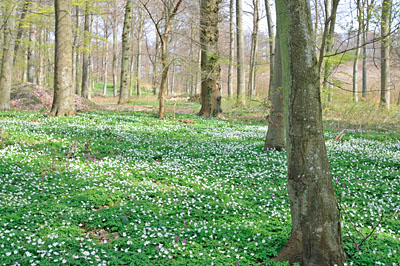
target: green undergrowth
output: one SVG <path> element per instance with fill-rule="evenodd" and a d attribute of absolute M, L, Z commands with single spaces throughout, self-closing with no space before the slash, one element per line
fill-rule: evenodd
<path fill-rule="evenodd" d="M 273 151 L 262 151 L 267 126 L 252 121 L 235 122 L 212 119 L 202 119 L 192 115 L 176 115 L 176 120 L 168 119 L 160 122 L 153 113 L 113 112 L 95 112 L 69 117 L 55 118 L 43 113 L 17 112 L 0 112 L 0 265 L 248 265 L 271 265 L 270 259 L 282 249 L 290 234 L 290 216 L 286 185 L 286 154 Z M 396 265 L 400 260 L 400 224 L 398 217 L 400 198 L 400 138 L 394 133 L 348 131 L 341 142 L 327 142 L 333 177 L 341 210 L 343 227 L 343 239 L 348 257 L 348 265 Z M 325 131 L 325 139 L 335 138 L 337 130 Z"/>

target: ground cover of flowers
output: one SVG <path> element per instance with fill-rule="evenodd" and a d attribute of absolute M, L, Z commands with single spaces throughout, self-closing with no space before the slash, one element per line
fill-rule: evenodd
<path fill-rule="evenodd" d="M 50 118 L 46 114 L 23 112 L 1 112 L 0 117 L 0 265 L 265 265 L 284 245 L 290 235 L 290 216 L 286 185 L 286 153 L 262 151 L 266 126 L 209 119 L 205 120 L 192 116 L 177 116 L 177 120 L 158 121 L 154 114 L 138 113 L 99 113 L 81 114 L 73 118 Z M 400 137 L 395 134 L 373 133 L 348 133 L 341 143 L 331 142 L 327 144 L 342 215 L 343 237 L 349 265 L 400 265 L 400 223 L 398 214 L 400 206 Z M 337 132 L 326 132 L 326 138 L 333 138 Z"/>

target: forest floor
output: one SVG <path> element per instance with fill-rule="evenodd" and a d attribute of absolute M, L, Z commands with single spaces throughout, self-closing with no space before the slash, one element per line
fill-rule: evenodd
<path fill-rule="evenodd" d="M 172 265 L 233 265 L 271 265 L 271 260 L 285 244 L 290 234 L 290 215 L 286 184 L 286 152 L 262 151 L 267 126 L 265 121 L 204 119 L 192 114 L 169 113 L 165 121 L 158 120 L 155 112 L 141 112 L 117 111 L 97 111 L 78 113 L 76 117 L 50 117 L 47 112 L 8 111 L 0 114 L 0 265 Z M 400 135 L 396 133 L 349 130 L 340 142 L 327 142 L 333 180 L 341 211 L 343 239 L 349 265 L 397 265 L 400 260 Z M 331 139 L 338 135 L 338 130 L 325 130 L 325 139 Z"/>

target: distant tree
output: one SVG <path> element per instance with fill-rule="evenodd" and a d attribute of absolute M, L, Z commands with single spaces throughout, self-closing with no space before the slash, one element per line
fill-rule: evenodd
<path fill-rule="evenodd" d="M 55 116 L 67 116 L 74 115 L 75 111 L 73 99 L 74 91 L 72 84 L 72 38 L 71 5 L 71 0 L 55 0 L 55 54 L 54 87 L 54 94 L 51 114 Z"/>
<path fill-rule="evenodd" d="M 288 192 L 289 196 L 292 226 L 291 236 L 286 246 L 278 255 L 278 260 L 287 260 L 291 263 L 298 262 L 304 266 L 343 266 L 345 261 L 345 254 L 342 242 L 340 219 L 335 193 L 330 172 L 329 163 L 323 134 L 320 92 L 320 79 L 313 32 L 310 7 L 307 0 L 276 0 L 283 71 L 284 86 L 289 87 L 288 114 L 288 137 L 286 146 L 288 151 Z"/>
<path fill-rule="evenodd" d="M 201 71 L 202 75 L 201 82 L 201 99 L 202 104 L 199 116 L 207 117 L 214 116 L 218 116 L 222 113 L 221 106 L 221 96 L 219 80 L 220 80 L 220 73 L 221 69 L 219 63 L 219 54 L 217 45 L 218 43 L 219 35 L 218 28 L 219 6 L 222 0 L 200 0 L 200 33 L 201 57 Z"/>
<path fill-rule="evenodd" d="M 148 2 L 141 1 L 141 3 L 145 9 L 153 23 L 160 40 L 161 52 L 161 60 L 162 70 L 160 87 L 159 94 L 159 108 L 158 115 L 159 119 L 165 119 L 165 95 L 167 88 L 167 83 L 168 75 L 170 64 L 168 61 L 168 57 L 167 44 L 172 24 L 174 20 L 183 1 L 184 0 L 172 0 L 170 1 L 160 1 L 164 10 L 162 15 L 160 19 L 156 19 L 152 12 L 150 11 L 149 7 Z"/>
<path fill-rule="evenodd" d="M 381 38 L 382 36 L 381 45 L 381 87 L 380 104 L 387 109 L 391 108 L 390 107 L 390 86 L 389 88 L 390 82 L 390 37 L 389 35 L 390 31 L 390 27 L 392 4 L 392 0 L 382 0 L 382 5 L 381 28 Z"/>
<path fill-rule="evenodd" d="M 3 13 L 2 24 L 4 39 L 3 46 L 3 50 L 1 63 L 0 82 L 0 110 L 6 110 L 10 109 L 10 97 L 13 72 L 13 66 L 14 44 L 13 31 L 15 26 L 16 4 L 10 1 L 2 1 L 1 5 L 3 9 Z"/>

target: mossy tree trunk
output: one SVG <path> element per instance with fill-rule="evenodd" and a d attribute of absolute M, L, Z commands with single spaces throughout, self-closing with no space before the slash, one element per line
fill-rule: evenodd
<path fill-rule="evenodd" d="M 119 99 L 118 104 L 124 104 L 128 102 L 129 98 L 129 66 L 130 48 L 129 39 L 131 30 L 132 20 L 132 7 L 133 3 L 132 0 L 127 0 L 125 11 L 125 16 L 122 37 L 122 50 L 121 67 L 120 90 L 120 95 Z"/>
<path fill-rule="evenodd" d="M 14 40 L 12 35 L 15 25 L 15 18 L 16 12 L 15 5 L 10 2 L 6 1 L 1 5 L 4 5 L 4 21 L 2 21 L 3 32 L 4 36 L 3 51 L 1 63 L 0 82 L 0 110 L 6 110 L 10 109 L 10 95 L 12 82 L 13 70 L 14 44 Z"/>
<path fill-rule="evenodd" d="M 337 206 L 336 196 L 332 182 L 326 148 L 323 134 L 320 92 L 320 81 L 318 63 L 316 56 L 310 9 L 307 0 L 277 0 L 277 10 L 279 25 L 284 86 L 289 87 L 287 148 L 288 152 L 288 190 L 292 222 L 292 229 L 290 238 L 286 246 L 278 255 L 278 260 L 288 260 L 292 263 L 297 262 L 305 266 L 330 266 L 334 265 L 343 266 L 345 259 L 341 234 L 340 217 Z"/>
<path fill-rule="evenodd" d="M 200 43 L 202 52 L 201 55 L 201 71 L 202 75 L 201 82 L 201 94 L 202 104 L 199 116 L 207 117 L 218 116 L 222 113 L 221 106 L 221 95 L 219 82 L 221 69 L 219 63 L 218 41 L 219 37 L 218 26 L 219 6 L 222 0 L 201 0 L 200 5 Z"/>
<path fill-rule="evenodd" d="M 54 85 L 54 95 L 51 114 L 55 116 L 69 116 L 75 114 L 73 98 L 74 92 L 72 80 L 72 38 L 71 5 L 71 0 L 55 0 L 55 56 Z"/>

